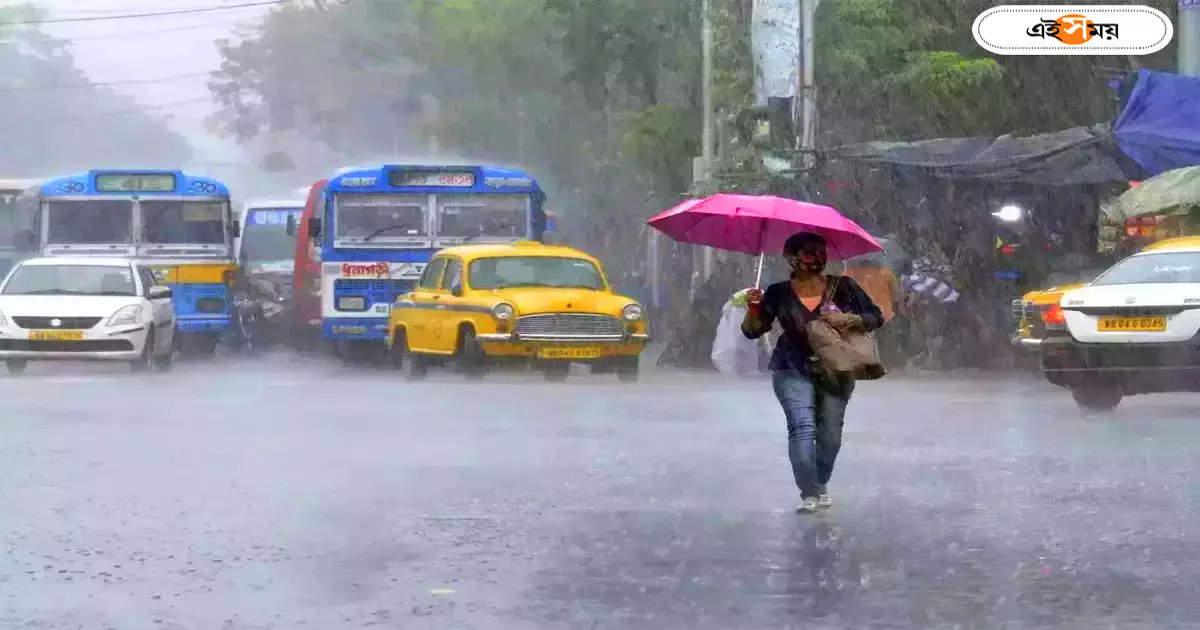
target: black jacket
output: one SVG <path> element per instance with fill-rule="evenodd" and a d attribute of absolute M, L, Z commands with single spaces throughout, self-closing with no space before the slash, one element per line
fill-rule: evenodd
<path fill-rule="evenodd" d="M 771 370 L 797 370 L 808 374 L 814 353 L 808 342 L 806 328 L 808 323 L 819 318 L 819 312 L 824 302 L 813 311 L 809 311 L 794 294 L 789 280 L 770 285 L 765 291 L 756 318 L 748 317 L 743 321 L 742 330 L 746 338 L 755 339 L 769 331 L 775 321 L 779 321 L 783 332 L 772 354 L 769 366 Z M 828 282 L 837 282 L 831 300 L 842 312 L 860 315 L 867 331 L 875 330 L 883 324 L 882 313 L 858 283 L 849 277 L 828 275 Z"/>

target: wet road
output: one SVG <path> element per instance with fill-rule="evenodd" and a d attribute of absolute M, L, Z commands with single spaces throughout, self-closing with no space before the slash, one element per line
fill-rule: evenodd
<path fill-rule="evenodd" d="M 173 375 L 132 376 L 119 367 L 34 365 L 24 378 L 0 378 L 0 628 L 739 628 L 1132 628 L 1200 626 L 1200 501 L 1200 396 L 1130 398 L 1110 417 L 1082 419 L 1067 395 L 1029 378 L 890 379 L 861 386 L 849 408 L 844 449 L 832 486 L 836 508 L 814 516 L 795 515 L 782 418 L 766 382 L 725 381 L 711 376 L 651 374 L 635 387 L 581 373 L 563 386 L 507 375 L 474 385 L 447 374 L 413 386 L 388 373 L 279 359 L 180 366 Z"/>

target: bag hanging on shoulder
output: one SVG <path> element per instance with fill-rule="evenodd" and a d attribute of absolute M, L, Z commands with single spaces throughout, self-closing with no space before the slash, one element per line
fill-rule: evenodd
<path fill-rule="evenodd" d="M 806 325 L 809 343 L 817 356 L 820 369 L 831 376 L 849 376 L 856 380 L 872 380 L 882 378 L 887 372 L 880 359 L 878 347 L 874 333 L 852 329 L 840 331 L 821 319 L 816 319 Z M 827 281 L 826 291 L 822 298 L 820 308 L 832 300 L 841 276 L 830 276 Z"/>

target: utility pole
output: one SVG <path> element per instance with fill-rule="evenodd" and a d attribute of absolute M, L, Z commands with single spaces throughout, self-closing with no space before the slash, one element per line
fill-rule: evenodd
<path fill-rule="evenodd" d="M 819 0 L 800 0 L 801 16 L 801 71 L 799 75 L 800 84 L 798 95 L 801 101 L 799 110 L 800 114 L 798 144 L 797 148 L 801 150 L 802 164 L 805 169 L 811 168 L 814 164 L 812 152 L 815 146 L 816 134 L 816 99 L 814 41 L 815 15 Z"/>
<path fill-rule="evenodd" d="M 711 17 L 711 0 L 702 0 L 702 94 L 703 118 L 701 168 L 700 176 L 705 180 L 711 177 L 714 159 L 714 117 L 712 95 L 713 88 L 712 82 L 713 33 Z M 714 250 L 706 246 L 703 250 L 703 277 L 706 281 L 712 274 L 714 263 Z"/>
<path fill-rule="evenodd" d="M 1178 0 L 1177 35 L 1177 73 L 1185 75 L 1200 76 L 1200 0 Z"/>

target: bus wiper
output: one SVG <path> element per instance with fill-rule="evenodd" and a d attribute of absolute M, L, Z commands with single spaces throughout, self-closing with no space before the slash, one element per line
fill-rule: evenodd
<path fill-rule="evenodd" d="M 416 229 L 419 227 L 412 224 L 393 224 L 376 230 L 361 240 L 364 242 L 368 241 L 386 232 L 401 229 Z"/>

